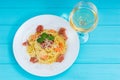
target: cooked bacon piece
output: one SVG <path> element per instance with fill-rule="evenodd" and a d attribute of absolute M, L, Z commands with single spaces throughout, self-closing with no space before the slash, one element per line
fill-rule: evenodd
<path fill-rule="evenodd" d="M 64 28 L 60 28 L 58 33 L 60 34 L 64 34 L 66 29 Z"/>
<path fill-rule="evenodd" d="M 66 41 L 68 38 L 66 34 L 67 33 L 61 35 L 63 36 Z"/>
<path fill-rule="evenodd" d="M 21 44 L 24 46 L 26 46 L 30 44 L 28 43 L 30 42 L 26 41 Z"/>
<path fill-rule="evenodd" d="M 62 62 L 64 60 L 64 56 L 65 55 L 61 54 L 57 57 L 56 62 Z"/>
<path fill-rule="evenodd" d="M 38 59 L 35 57 L 31 57 L 30 60 L 30 62 L 34 63 L 38 62 Z"/>
<path fill-rule="evenodd" d="M 67 30 L 64 28 L 60 28 L 58 32 L 59 34 L 59 35 L 63 36 L 66 41 L 68 38 L 65 31 Z"/>
<path fill-rule="evenodd" d="M 37 29 L 36 27 L 36 32 L 38 32 L 38 33 L 43 31 L 43 29 L 44 29 L 42 25 L 38 25 Z"/>

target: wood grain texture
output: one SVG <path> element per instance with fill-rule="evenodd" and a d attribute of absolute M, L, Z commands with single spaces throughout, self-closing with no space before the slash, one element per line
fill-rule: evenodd
<path fill-rule="evenodd" d="M 39 0 L 34 0 L 36 1 L 32 0 L 1 0 L 0 7 L 1 8 L 49 8 L 50 7 L 57 8 L 61 7 L 62 8 L 73 8 L 74 5 L 80 1 L 81 0 L 59 0 L 61 1 L 57 0 L 50 0 L 52 1 L 46 0 L 43 1 Z M 94 3 L 98 8 L 105 8 L 103 9 L 108 8 L 112 8 L 112 9 L 116 8 L 120 8 L 119 1 L 120 0 L 109 0 L 111 1 L 107 0 L 88 0 Z"/>
<path fill-rule="evenodd" d="M 100 26 L 98 25 L 95 30 L 89 33 L 89 39 L 87 43 L 85 44 L 97 44 L 100 45 L 98 44 L 102 45 L 100 44 L 116 45 L 120 44 L 120 36 L 119 38 L 120 32 L 120 27 L 118 26 Z M 12 44 L 14 36 L 17 30 L 20 26 L 19 25 L 13 26 L 6 26 L 4 25 L 0 27 L 0 36 L 1 40 L 0 38 L 0 44 Z"/>
<path fill-rule="evenodd" d="M 68 18 L 70 13 L 72 9 L 70 8 L 64 8 L 66 9 L 62 8 L 56 8 L 58 9 L 54 8 L 45 8 L 41 9 L 37 8 L 33 9 L 35 8 L 32 9 L 28 8 L 23 9 L 25 8 L 18 9 L 20 8 L 16 9 L 6 8 L 8 9 L 1 8 L 3 9 L 0 9 L 0 26 L 5 25 L 12 25 L 10 26 L 19 25 L 19 27 L 22 23 L 31 18 L 38 15 L 47 14 L 51 14 L 59 16 L 68 15 L 67 18 Z M 120 25 L 120 9 L 98 9 L 99 15 L 98 13 L 99 18 L 99 22 L 98 25 L 111 26 L 111 25 L 114 26 L 112 25 L 116 26 Z"/>
<path fill-rule="evenodd" d="M 35 16 L 43 14 L 51 14 L 56 15 L 62 17 L 64 17 L 64 15 L 68 15 L 65 17 L 68 18 L 70 12 L 76 3 L 77 3 L 81 0 L 0 0 L 0 79 L 5 80 L 56 80 L 105 80 L 120 80 L 120 1 L 118 0 L 89 0 L 92 2 L 97 6 L 99 15 L 99 21 L 98 25 L 95 30 L 89 33 L 89 41 L 85 44 L 81 44 L 79 55 L 74 63 L 68 70 L 61 74 L 56 76 L 45 78 L 32 75 L 23 70 L 17 63 L 14 57 L 12 46 L 14 36 L 17 30 L 21 25 L 23 23 L 27 20 Z"/>
<path fill-rule="evenodd" d="M 79 79 L 84 80 L 97 80 L 95 79 L 100 80 L 119 80 L 120 72 L 119 73 L 120 68 L 120 64 L 113 64 L 115 65 L 109 64 L 75 64 L 66 71 L 63 73 L 56 76 L 46 78 L 42 77 L 38 77 L 30 74 L 25 71 L 22 69 L 16 64 L 2 64 L 4 65 L 0 65 L 0 72 L 4 72 L 1 74 L 0 75 L 1 79 L 7 80 L 8 79 L 17 80 L 15 79 L 22 80 L 74 80 L 72 79 L 77 80 Z"/>
<path fill-rule="evenodd" d="M 85 45 L 81 45 L 80 51 L 78 57 L 75 62 L 75 64 L 119 64 L 120 62 L 120 55 L 119 53 L 120 49 L 120 45 L 97 45 L 91 44 L 87 45 L 87 44 Z M 1 50 L 0 55 L 0 63 L 7 63 L 5 64 L 10 63 L 17 63 L 14 57 L 13 51 L 12 50 L 12 46 L 10 45 L 1 45 L 0 48 L 0 52 Z M 74 54 L 74 51 L 73 52 Z"/>

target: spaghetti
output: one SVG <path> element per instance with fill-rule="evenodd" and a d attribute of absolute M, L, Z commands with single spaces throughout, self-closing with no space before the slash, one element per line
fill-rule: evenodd
<path fill-rule="evenodd" d="M 34 63 L 38 62 L 39 63 L 46 64 L 50 64 L 54 62 L 62 62 L 64 59 L 64 55 L 66 51 L 67 47 L 66 43 L 67 39 L 66 33 L 65 32 L 65 28 L 60 28 L 59 31 L 58 31 L 51 29 L 43 29 L 45 28 L 41 25 L 38 25 L 37 29 L 36 27 L 36 31 L 35 33 L 30 35 L 26 42 L 23 43 L 24 46 L 26 46 L 27 53 L 29 54 L 30 58 L 30 62 Z"/>

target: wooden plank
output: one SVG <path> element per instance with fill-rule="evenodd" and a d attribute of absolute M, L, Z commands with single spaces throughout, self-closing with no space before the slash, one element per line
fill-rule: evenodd
<path fill-rule="evenodd" d="M 111 45 L 113 44 L 109 45 L 103 45 L 105 44 L 101 45 L 98 44 L 96 45 L 97 44 L 93 45 L 95 44 L 85 45 L 86 44 L 82 45 L 81 46 L 78 57 L 75 63 L 83 63 L 90 64 L 88 63 L 95 64 L 93 63 L 104 64 L 110 64 L 108 63 L 116 64 L 120 63 L 120 59 L 119 61 L 120 57 L 120 53 L 119 55 L 120 49 L 120 45 Z"/>
<path fill-rule="evenodd" d="M 6 80 L 10 79 L 11 80 L 15 80 L 17 78 L 21 80 L 49 80 L 47 79 L 52 80 L 79 80 L 77 79 L 82 80 L 97 80 L 95 79 L 100 80 L 119 80 L 120 72 L 120 64 L 113 64 L 115 65 L 109 64 L 75 64 L 71 66 L 72 67 L 68 69 L 68 70 L 61 74 L 56 76 L 50 77 L 46 77 L 48 78 L 42 77 L 34 76 L 28 73 L 19 67 L 18 65 L 14 64 L 1 64 L 0 67 L 0 75 L 1 79 Z"/>
<path fill-rule="evenodd" d="M 119 64 L 120 62 L 120 53 L 119 55 L 120 51 L 120 45 L 106 45 L 102 44 L 104 45 L 100 45 L 88 44 L 90 45 L 85 44 L 83 45 L 81 45 L 79 54 L 75 62 L 75 64 L 80 64 L 78 63 L 83 64 L 83 63 L 88 64 L 96 64 L 94 63 L 101 64 L 110 64 L 108 63 L 115 64 Z M 12 45 L 0 45 L 0 63 L 16 63 L 16 61 L 14 57 L 14 55 L 12 49 Z M 73 52 L 74 54 L 74 51 Z"/>
<path fill-rule="evenodd" d="M 120 44 L 120 36 L 119 38 L 120 32 L 120 27 L 118 26 L 99 26 L 99 24 L 96 28 L 96 29 L 89 33 L 89 39 L 87 43 L 85 44 Z M 1 26 L 0 29 L 0 44 L 11 44 L 13 41 L 14 36 L 16 32 L 19 27 L 20 26 Z"/>
<path fill-rule="evenodd" d="M 96 44 L 119 44 L 120 42 L 120 36 L 119 38 L 120 32 L 120 26 L 97 26 L 96 29 L 89 33 L 89 39 L 87 43 L 90 44 L 88 43 L 93 44 L 91 43 Z"/>
<path fill-rule="evenodd" d="M 0 63 L 16 63 L 16 61 L 13 54 L 12 45 L 7 46 L 9 45 L 0 45 Z"/>
<path fill-rule="evenodd" d="M 5 30 L 0 30 L 0 44 L 7 44 L 5 43 L 11 44 L 13 41 L 14 36 L 16 31 L 11 30 L 7 30 L 3 31 Z"/>
<path fill-rule="evenodd" d="M 51 14 L 63 17 L 66 17 L 63 15 L 68 15 L 66 16 L 68 19 L 69 15 L 70 11 L 71 13 L 71 9 L 69 8 L 64 8 L 66 9 L 62 8 L 56 8 L 58 9 L 54 8 L 52 8 L 48 9 L 50 8 L 46 8 L 38 9 L 40 8 L 31 9 L 25 8 L 27 9 L 0 9 L 0 24 L 3 25 L 8 25 L 12 26 L 15 25 L 19 25 L 19 26 L 24 22 L 29 19 L 35 16 L 43 14 Z M 99 21 L 98 25 L 120 25 L 120 9 L 100 9 L 98 10 L 99 14 Z M 111 14 L 108 14 L 109 13 Z"/>
<path fill-rule="evenodd" d="M 59 16 L 61 16 L 65 13 L 66 14 L 67 13 L 68 15 L 71 10 L 69 9 L 63 10 L 65 9 L 54 9 L 56 8 L 48 9 L 44 8 L 42 9 L 36 8 L 38 9 L 0 9 L 0 24 L 9 25 L 19 25 L 19 26 L 24 22 L 29 19 L 36 16 L 44 14 L 51 14 Z"/>
<path fill-rule="evenodd" d="M 59 7 L 66 8 L 71 7 L 71 9 L 74 5 L 75 7 L 75 4 L 79 2 L 81 0 L 70 0 L 72 1 L 66 0 L 60 0 L 62 1 L 56 0 L 50 0 L 52 1 L 47 0 L 41 1 L 43 0 L 35 0 L 37 1 L 29 0 L 14 0 L 10 1 L 6 0 L 1 0 L 0 3 L 1 1 L 0 6 L 0 8 L 32 8 L 30 7 L 35 8 L 33 7 L 37 8 L 41 8 L 42 6 L 42 8 L 57 7 L 58 8 Z M 120 8 L 119 1 L 120 0 L 109 0 L 111 1 L 107 0 L 89 0 L 92 2 L 96 5 L 97 5 L 98 8 Z M 112 2 L 112 7 L 111 5 Z"/>

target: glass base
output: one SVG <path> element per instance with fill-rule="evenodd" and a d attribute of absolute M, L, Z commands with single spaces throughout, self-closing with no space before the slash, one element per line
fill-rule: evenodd
<path fill-rule="evenodd" d="M 64 13 L 60 16 L 63 18 L 68 21 L 69 21 L 69 16 L 68 15 L 70 14 Z"/>
<path fill-rule="evenodd" d="M 79 37 L 80 41 L 80 43 L 86 43 L 88 41 L 89 37 L 88 33 L 82 33 L 78 32 Z"/>

